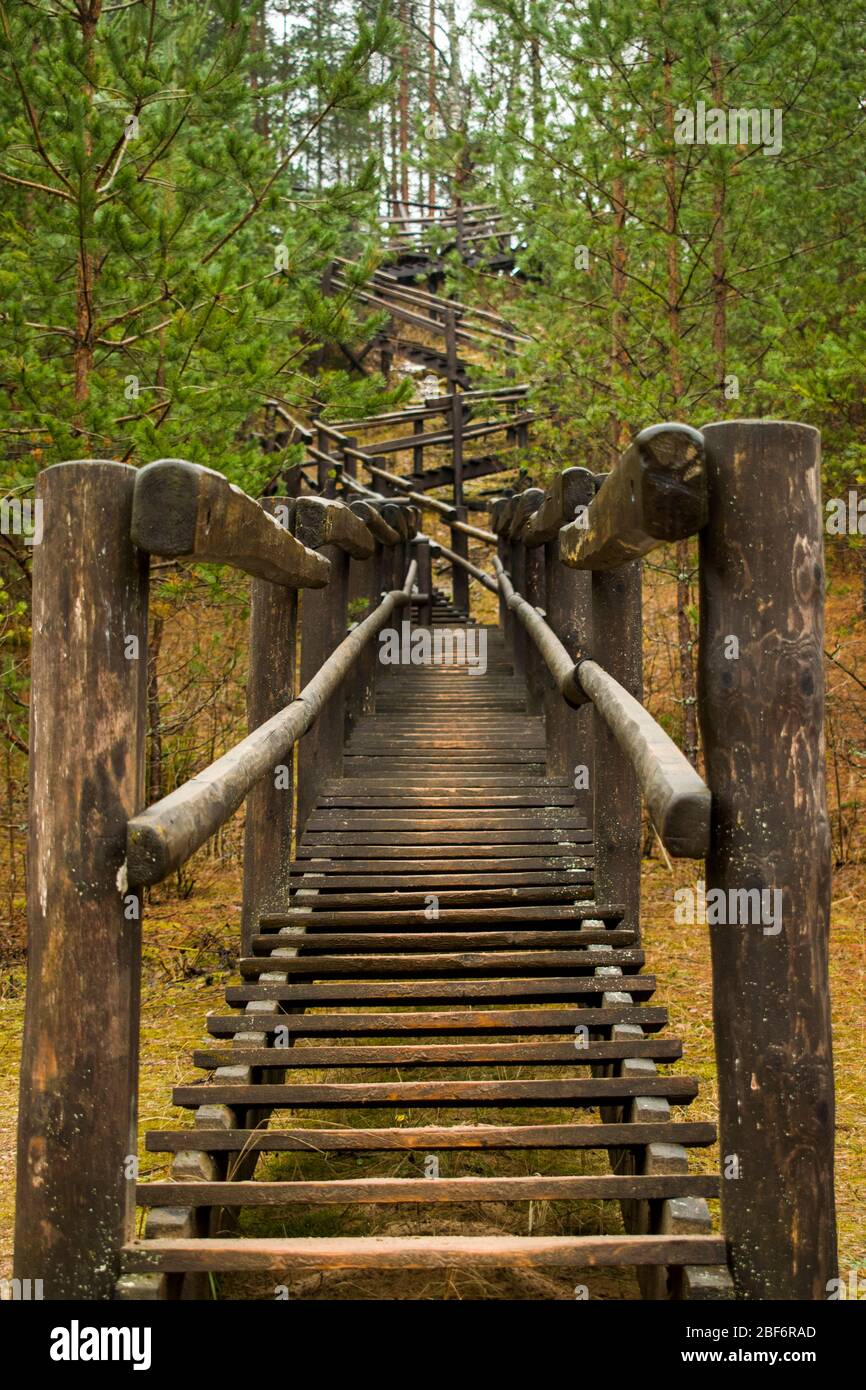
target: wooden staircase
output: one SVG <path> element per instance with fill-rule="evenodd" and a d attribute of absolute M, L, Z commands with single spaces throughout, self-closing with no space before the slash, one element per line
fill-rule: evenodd
<path fill-rule="evenodd" d="M 172 1156 L 171 1180 L 140 1182 L 136 1200 L 147 1213 L 144 1236 L 124 1248 L 121 1297 L 194 1296 L 203 1276 L 243 1271 L 255 1273 L 267 1298 L 275 1280 L 332 1270 L 546 1270 L 570 1291 L 579 1273 L 609 1266 L 636 1272 L 644 1297 L 731 1298 L 723 1240 L 712 1232 L 706 1199 L 718 1196 L 718 1177 L 688 1171 L 687 1149 L 714 1143 L 715 1126 L 679 1116 L 697 1095 L 697 1080 L 671 1071 L 683 1047 L 668 1035 L 634 922 L 625 924 L 621 905 L 593 901 L 593 838 L 566 779 L 547 776 L 543 717 L 531 717 L 499 629 L 490 629 L 484 675 L 456 659 L 444 666 L 380 668 L 375 713 L 359 720 L 347 744 L 342 778 L 326 783 L 295 852 L 292 901 L 284 913 L 267 913 L 226 999 L 230 1011 L 207 1018 L 213 1043 L 193 1054 L 202 1079 L 175 1087 L 173 1101 L 194 1114 L 193 1127 L 148 1133 L 147 1150 Z M 556 1234 L 531 1233 L 537 1203 L 557 1203 Z M 443 599 L 434 616 L 454 619 Z M 416 1223 L 407 1235 L 402 1206 Z"/>

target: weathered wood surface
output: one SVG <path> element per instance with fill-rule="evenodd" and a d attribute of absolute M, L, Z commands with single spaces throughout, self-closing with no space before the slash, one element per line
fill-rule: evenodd
<path fill-rule="evenodd" d="M 124 1250 L 124 1267 L 128 1272 L 209 1270 L 314 1271 L 325 1269 L 409 1269 L 576 1268 L 649 1265 L 716 1264 L 724 1261 L 725 1241 L 715 1236 L 582 1236 L 537 1237 L 450 1236 L 394 1237 L 373 1236 L 360 1239 L 325 1237 L 166 1240 L 130 1243 Z"/>
<path fill-rule="evenodd" d="M 293 759 L 288 757 L 280 777 L 263 778 L 249 791 L 245 820 L 242 919 L 242 947 L 247 950 L 263 913 L 287 907 L 289 900 L 289 865 L 292 855 L 292 816 L 294 785 Z M 252 732 L 292 702 L 295 691 L 295 658 L 298 597 L 296 591 L 255 578 L 251 587 L 249 670 L 247 685 L 247 726 Z M 281 514 L 286 499 L 269 497 L 262 504 L 265 511 Z"/>
<path fill-rule="evenodd" d="M 576 662 L 536 610 L 516 591 L 499 558 L 495 556 L 493 562 L 499 587 L 509 611 L 515 614 L 532 638 L 548 667 L 557 689 L 565 700 L 575 707 L 585 703 L 586 697 L 578 681 Z"/>
<path fill-rule="evenodd" d="M 496 1151 L 550 1149 L 587 1149 L 632 1148 L 640 1152 L 654 1144 L 675 1144 L 692 1147 L 708 1147 L 716 1141 L 715 1125 L 705 1122 L 646 1122 L 635 1123 L 585 1124 L 428 1126 L 372 1129 L 330 1128 L 253 1131 L 233 1130 L 150 1131 L 144 1144 L 148 1152 L 177 1152 L 187 1146 L 192 1151 L 221 1152 L 244 1151 L 271 1152 L 350 1151 L 367 1152 Z"/>
<path fill-rule="evenodd" d="M 293 531 L 296 539 L 309 549 L 316 550 L 325 545 L 334 545 L 354 559 L 368 559 L 373 553 L 375 540 L 367 526 L 354 509 L 335 499 L 303 497 L 297 500 L 293 516 Z"/>
<path fill-rule="evenodd" d="M 327 560 L 306 548 L 255 502 L 218 472 L 182 460 L 164 459 L 148 465 L 137 471 L 131 523 L 132 540 L 141 550 L 161 556 L 193 558 L 202 561 L 229 564 L 257 577 L 285 586 L 319 588 L 328 583 L 329 571 Z"/>
<path fill-rule="evenodd" d="M 143 804 L 146 715 L 147 617 L 147 561 L 130 539 L 136 469 L 114 462 L 87 460 L 53 466 L 39 475 L 36 494 L 43 507 L 44 535 L 33 551 L 28 932 L 28 975 L 21 1074 L 14 1276 L 43 1281 L 45 1299 L 107 1299 L 112 1296 L 122 1242 L 132 1233 L 135 1185 L 128 1180 L 128 1157 L 135 1154 L 141 933 L 138 896 L 127 888 L 123 874 L 126 822 Z"/>
<path fill-rule="evenodd" d="M 828 969 L 831 857 L 824 770 L 823 553 L 819 434 L 806 424 L 746 420 L 715 424 L 705 429 L 711 519 L 700 540 L 701 608 L 699 703 L 709 785 L 713 795 L 713 834 L 706 872 L 707 893 L 720 892 L 728 905 L 744 892 L 764 893 L 772 921 L 711 925 L 716 1053 L 719 1082 L 722 1155 L 737 1155 L 740 1177 L 723 1183 L 721 1208 L 739 1297 L 821 1301 L 837 1271 L 833 1176 L 834 1097 Z"/>
<path fill-rule="evenodd" d="M 382 544 L 390 547 L 396 545 L 400 538 L 398 532 L 387 523 L 380 509 L 371 501 L 359 498 L 349 503 L 350 510 L 365 524 L 374 538 Z"/>
<path fill-rule="evenodd" d="M 210 1206 L 329 1205 L 387 1203 L 446 1204 L 468 1202 L 622 1200 L 623 1196 L 659 1200 L 669 1196 L 693 1195 L 713 1198 L 718 1195 L 719 1179 L 713 1175 L 694 1174 L 681 1176 L 635 1176 L 601 1175 L 438 1178 L 435 1182 L 424 1178 L 386 1178 L 244 1182 L 143 1182 L 138 1186 L 138 1202 L 145 1206 L 170 1206 L 183 1202 Z"/>
<path fill-rule="evenodd" d="M 659 545 L 694 535 L 706 522 L 708 514 L 707 487 L 702 435 L 684 424 L 661 424 L 642 431 L 622 456 L 590 504 L 586 524 L 574 520 L 560 532 L 560 555 L 563 563 L 578 568 L 605 570 L 637 560 Z"/>
<path fill-rule="evenodd" d="M 468 569 L 469 564 L 468 537 L 465 532 L 456 530 L 451 524 L 450 531 L 451 544 L 449 554 L 454 557 L 459 557 L 459 561 L 452 559 L 451 579 L 452 583 L 452 600 L 455 608 L 460 612 L 469 614 L 470 608 Z M 465 523 L 467 513 L 466 508 L 461 505 L 455 508 L 455 519 Z M 459 401 L 459 397 L 455 395 L 455 401 Z"/>
<path fill-rule="evenodd" d="M 594 661 L 584 660 L 577 666 L 576 679 L 610 729 L 634 770 L 653 823 L 666 850 L 673 857 L 702 858 L 707 854 L 710 842 L 711 795 L 709 789 L 679 749 L 643 706 Z"/>
<path fill-rule="evenodd" d="M 516 495 L 515 504 L 508 523 L 507 536 L 512 541 L 522 541 L 524 529 L 544 500 L 544 489 L 532 487 Z"/>
<path fill-rule="evenodd" d="M 545 493 L 542 501 L 523 527 L 522 540 L 529 547 L 535 547 L 557 539 L 561 528 L 572 522 L 577 506 L 588 508 L 596 494 L 594 476 L 587 468 L 573 467 L 557 475 Z"/>
<path fill-rule="evenodd" d="M 130 820 L 127 837 L 127 863 L 130 882 L 141 885 L 160 881 L 182 863 L 232 815 L 254 784 L 277 765 L 283 763 L 292 745 L 314 724 L 327 700 L 354 663 L 363 646 L 375 636 L 396 608 L 408 603 L 409 593 L 402 589 L 389 592 L 375 611 L 347 636 L 296 699 L 231 750 L 165 798 Z"/>
<path fill-rule="evenodd" d="M 319 591 L 305 591 L 300 598 L 299 615 L 300 639 L 299 684 L 306 687 L 343 640 L 348 630 L 347 610 L 350 559 L 342 549 L 330 544 L 324 548 L 332 570 L 328 587 Z M 301 832 L 325 780 L 342 774 L 346 716 L 346 681 L 341 681 L 333 690 L 297 751 L 296 831 Z M 293 523 L 298 526 L 300 518 L 297 511 Z"/>
<path fill-rule="evenodd" d="M 596 892 L 602 900 L 616 900 L 625 904 L 624 924 L 639 930 L 640 908 L 641 806 L 636 770 L 600 710 L 593 708 L 593 796 L 596 857 L 595 866 Z M 642 666 L 642 585 L 640 561 L 608 571 L 592 571 L 591 580 L 593 641 L 596 647 L 604 641 L 605 670 L 640 704 L 643 693 Z"/>

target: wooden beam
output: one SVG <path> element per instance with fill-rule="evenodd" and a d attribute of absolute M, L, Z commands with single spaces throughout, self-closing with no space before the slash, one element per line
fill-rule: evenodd
<path fill-rule="evenodd" d="M 594 477 L 590 470 L 580 467 L 573 467 L 562 472 L 555 477 L 551 486 L 545 493 L 543 501 L 524 526 L 522 539 L 527 546 L 533 548 L 556 539 L 561 528 L 573 520 L 576 506 L 589 507 L 596 493 Z"/>
<path fill-rule="evenodd" d="M 229 564 L 249 574 L 289 587 L 322 587 L 328 582 L 329 566 L 326 559 L 308 550 L 255 502 L 216 471 L 181 460 L 167 459 L 151 463 L 137 472 L 132 513 L 131 533 L 134 544 L 147 553 L 170 557 L 185 557 L 207 562 Z"/>
<path fill-rule="evenodd" d="M 298 499 L 294 512 L 293 525 L 295 538 L 312 551 L 324 545 L 334 545 L 354 559 L 366 559 L 372 556 L 375 542 L 371 532 L 354 510 L 337 499 L 305 498 Z"/>
<path fill-rule="evenodd" d="M 605 570 L 634 561 L 660 545 L 688 537 L 701 529 L 707 521 L 708 507 L 703 438 L 699 432 L 682 424 L 661 424 L 642 431 L 622 456 L 590 504 L 587 516 L 570 523 L 560 533 L 560 557 L 565 564 L 575 568 Z"/>

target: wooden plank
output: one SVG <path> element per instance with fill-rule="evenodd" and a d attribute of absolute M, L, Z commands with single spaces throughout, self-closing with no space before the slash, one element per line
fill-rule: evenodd
<path fill-rule="evenodd" d="M 582 995 L 595 996 L 601 994 L 606 986 L 595 979 L 551 977 L 547 979 L 501 980 L 387 981 L 372 983 L 354 981 L 288 985 L 271 982 L 229 987 L 226 991 L 227 1004 L 240 1004 L 255 1000 L 271 1000 L 276 1002 L 317 1004 L 328 1002 L 362 1003 L 366 1001 L 407 1005 L 423 1002 L 443 1002 L 460 999 L 468 1001 L 494 1000 L 511 1001 L 529 1000 L 559 1002 Z M 654 976 L 622 976 L 621 987 L 635 996 L 649 996 L 655 991 L 656 983 Z"/>
<path fill-rule="evenodd" d="M 292 1036 L 396 1036 L 400 1034 L 468 1036 L 480 1031 L 491 1033 L 573 1034 L 575 1027 L 599 1028 L 635 1022 L 650 1032 L 668 1025 L 668 1009 L 646 1005 L 583 1006 L 576 1008 L 466 1009 L 447 1012 L 428 1011 L 297 1014 L 287 1023 L 287 1013 L 276 1010 L 271 1014 L 221 1016 L 216 1014 L 207 1015 L 207 1029 L 213 1036 L 220 1036 L 255 1031 L 274 1032 L 276 1028 L 290 1027 Z"/>
<path fill-rule="evenodd" d="M 683 424 L 661 424 L 642 431 L 621 457 L 590 504 L 586 518 L 573 521 L 560 532 L 560 559 L 570 567 L 604 571 L 636 560 L 660 545 L 691 536 L 707 523 L 708 497 L 703 435 Z"/>
<path fill-rule="evenodd" d="M 262 1105 L 293 1109 L 391 1108 L 405 1106 L 411 1108 L 553 1106 L 590 1106 L 630 1098 L 637 1094 L 658 1095 L 685 1105 L 697 1095 L 697 1080 L 687 1077 L 654 1076 L 636 1078 L 570 1078 L 553 1080 L 369 1082 L 310 1084 L 221 1085 L 210 1081 L 204 1084 L 173 1087 L 172 1101 L 177 1107 L 194 1108 L 207 1104 Z"/>
<path fill-rule="evenodd" d="M 550 1149 L 572 1150 L 622 1148 L 644 1149 L 651 1144 L 676 1143 L 684 1146 L 707 1147 L 716 1141 L 715 1125 L 704 1122 L 627 1123 L 500 1126 L 495 1125 L 431 1126 L 369 1129 L 325 1128 L 278 1130 L 212 1130 L 150 1131 L 145 1138 L 148 1152 L 204 1151 L 209 1152 L 293 1152 L 492 1151 Z"/>
<path fill-rule="evenodd" d="M 193 1206 L 237 1206 L 328 1205 L 390 1203 L 445 1204 L 473 1202 L 621 1200 L 626 1197 L 660 1200 L 664 1198 L 690 1196 L 717 1197 L 720 1182 L 716 1175 L 691 1174 L 687 1175 L 641 1177 L 606 1175 L 499 1177 L 419 1178 L 364 1178 L 320 1181 L 146 1182 L 137 1185 L 137 1202 L 141 1207 L 170 1206 L 183 1202 Z"/>
<path fill-rule="evenodd" d="M 596 966 L 586 949 L 575 951 L 549 949 L 532 951 L 501 950 L 493 953 L 462 951 L 416 954 L 407 952 L 396 954 L 373 953 L 303 954 L 293 958 L 279 958 L 279 969 L 289 976 L 298 975 L 319 980 L 329 976 L 351 979 L 367 976 L 389 978 L 406 975 L 423 977 L 456 974 L 466 978 L 479 973 L 514 976 L 544 974 L 557 970 L 573 972 L 592 971 Z M 266 957 L 242 957 L 238 964 L 243 979 L 256 978 L 274 968 L 274 961 Z"/>
<path fill-rule="evenodd" d="M 605 1042 L 591 1042 L 577 1049 L 573 1041 L 564 1043 L 469 1044 L 363 1045 L 331 1046 L 297 1045 L 280 1049 L 280 1066 L 292 1069 L 394 1067 L 456 1067 L 490 1065 L 538 1066 L 587 1065 L 630 1057 L 643 1057 L 665 1061 L 676 1061 L 683 1055 L 680 1040 L 666 1038 Z M 211 1051 L 196 1051 L 193 1055 L 194 1066 L 208 1070 L 240 1061 L 246 1066 L 273 1066 L 274 1048 L 244 1047 L 243 1039 L 236 1037 L 234 1047 Z"/>
<path fill-rule="evenodd" d="M 216 471 L 181 460 L 162 459 L 137 471 L 130 532 L 135 545 L 146 553 L 229 564 L 259 578 L 291 587 L 321 587 L 328 582 L 329 570 L 328 561 L 305 547 L 256 502 Z"/>
<path fill-rule="evenodd" d="M 334 1237 L 302 1238 L 193 1239 L 132 1242 L 123 1249 L 123 1264 L 127 1272 L 175 1271 L 290 1271 L 296 1273 L 326 1269 L 404 1269 L 580 1268 L 631 1265 L 711 1265 L 725 1263 L 725 1243 L 721 1237 L 692 1236 L 508 1237 L 451 1236 L 338 1238 Z"/>

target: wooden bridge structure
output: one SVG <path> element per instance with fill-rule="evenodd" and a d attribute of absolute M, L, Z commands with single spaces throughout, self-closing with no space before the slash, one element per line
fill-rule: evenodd
<path fill-rule="evenodd" d="M 305 440 L 309 461 L 289 494 L 247 498 L 217 472 L 174 459 L 137 468 L 100 460 L 58 464 L 39 475 L 45 533 L 34 554 L 29 968 L 21 1095 L 15 1276 L 42 1279 L 48 1299 L 195 1297 L 209 1274 L 253 1270 L 279 1281 L 312 1270 L 634 1270 L 646 1299 L 823 1299 L 836 1270 L 833 1188 L 833 1083 L 827 971 L 830 859 L 823 759 L 823 572 L 818 433 L 801 423 L 729 420 L 702 429 L 664 423 L 642 431 L 607 475 L 569 467 L 545 490 L 533 487 L 493 500 L 485 526 L 469 522 L 452 459 L 453 502 L 429 497 L 422 450 L 471 438 L 476 410 L 506 410 L 490 423 L 514 436 L 529 425 L 523 387 L 463 393 L 455 382 L 447 397 L 374 423 L 413 429 L 390 451 L 417 450 L 409 476 L 394 472 L 382 443 L 358 447 L 366 422 L 300 425 L 273 403 L 270 423 Z M 146 1134 L 147 1151 L 168 1156 L 169 1178 L 140 1182 L 135 1163 L 142 893 L 180 866 L 246 802 L 242 924 L 237 977 L 191 1061 L 198 1075 L 172 1092 L 191 1123 Z M 153 806 L 144 804 L 148 574 L 151 556 L 229 564 L 252 577 L 247 737 Z M 642 946 L 640 896 L 642 802 L 669 855 L 704 861 L 707 900 L 739 908 L 779 893 L 782 911 L 770 921 L 725 911 L 707 926 L 719 1095 L 719 1172 L 693 1171 L 689 1151 L 716 1143 L 716 1125 L 687 1118 L 696 1091 Z M 700 567 L 699 710 L 707 772 L 697 773 L 642 704 L 641 560 L 657 546 L 696 535 Z M 285 1235 L 298 1212 L 432 1208 L 423 1234 Z M 463 1232 L 468 1206 L 567 1203 L 573 1235 Z M 308 1155 L 353 1156 L 352 1176 L 309 1176 L 302 1163 Z M 479 628 L 471 617 L 474 584 L 498 595 L 499 623 Z M 298 1177 L 261 1176 L 267 1154 L 297 1155 Z M 449 546 L 423 533 L 424 511 L 450 526 Z M 252 1209 L 272 1225 L 272 1235 L 244 1234 L 243 1213 Z M 453 576 L 449 594 L 433 588 L 435 557 Z M 501 1155 L 502 1172 L 478 1174 L 477 1156 Z M 403 654 L 395 665 L 380 660 L 386 632 Z M 487 547 L 486 563 L 468 559 L 470 538 Z M 382 1177 L 382 1155 L 408 1161 Z"/>

